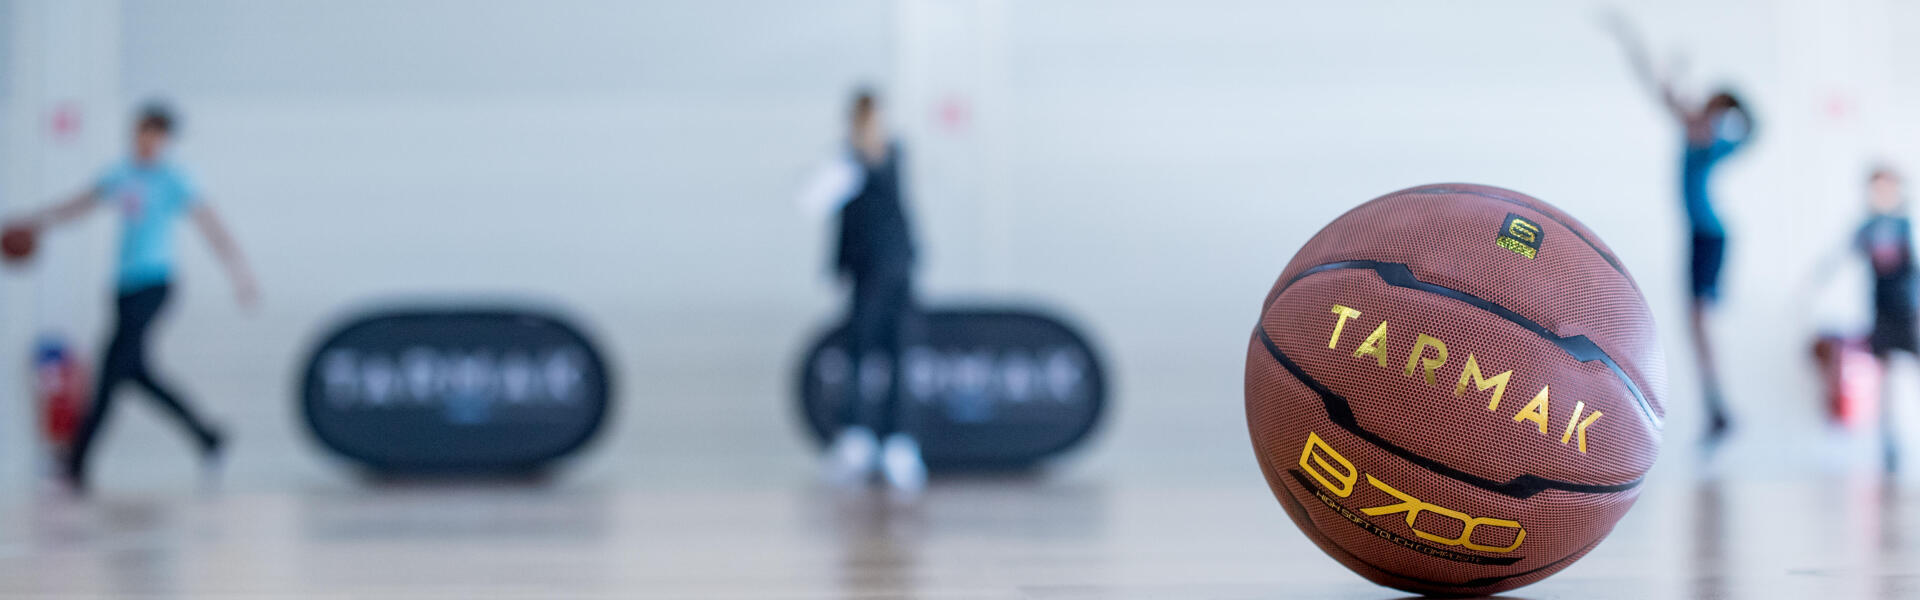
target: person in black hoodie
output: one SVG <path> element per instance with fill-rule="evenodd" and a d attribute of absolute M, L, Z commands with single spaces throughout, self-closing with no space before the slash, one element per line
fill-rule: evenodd
<path fill-rule="evenodd" d="M 842 399 L 839 431 L 826 455 L 825 475 L 829 481 L 844 484 L 865 480 L 876 468 L 896 490 L 918 493 L 927 478 L 917 440 L 899 425 L 900 352 L 905 323 L 914 315 L 913 278 L 916 251 L 906 205 L 901 146 L 889 137 L 877 95 L 863 89 L 855 94 L 850 111 L 848 148 L 831 163 L 802 196 L 802 203 L 819 212 L 837 207 L 839 231 L 832 272 L 851 284 L 846 350 L 850 366 L 849 397 Z M 883 361 L 887 366 L 885 393 L 874 399 L 865 392 L 878 387 L 862 383 L 882 376 L 873 372 Z"/>
<path fill-rule="evenodd" d="M 1856 257 L 1863 259 L 1871 273 L 1870 302 L 1872 310 L 1872 323 L 1867 343 L 1881 367 L 1879 422 L 1881 431 L 1884 467 L 1889 472 L 1897 471 L 1900 452 L 1892 410 L 1894 388 L 1886 380 L 1894 353 L 1904 353 L 1911 357 L 1920 357 L 1920 269 L 1916 269 L 1911 224 L 1902 176 L 1893 168 L 1882 165 L 1871 170 L 1867 182 L 1867 212 L 1864 221 L 1849 239 L 1844 253 L 1834 253 L 1819 263 L 1812 280 L 1816 293 L 1837 273 L 1840 260 Z"/>
<path fill-rule="evenodd" d="M 1867 261 L 1873 272 L 1873 327 L 1869 339 L 1870 347 L 1884 367 L 1893 352 L 1904 352 L 1911 356 L 1920 354 L 1920 327 L 1916 327 L 1916 271 L 1913 254 L 1912 228 L 1899 174 L 1889 167 L 1882 166 L 1873 170 L 1869 178 L 1869 216 L 1855 235 L 1853 246 Z M 1884 392 L 1892 387 L 1884 385 L 1880 420 L 1883 440 L 1884 466 L 1890 472 L 1897 469 L 1898 453 L 1890 410 L 1891 398 Z"/>

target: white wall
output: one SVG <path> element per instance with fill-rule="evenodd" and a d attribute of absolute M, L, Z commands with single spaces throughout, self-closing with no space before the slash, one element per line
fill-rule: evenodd
<path fill-rule="evenodd" d="M 5 101 L 0 103 L 6 162 L 0 169 L 0 208 L 10 212 L 45 203 L 56 193 L 67 193 L 99 168 L 100 157 L 113 153 L 119 138 L 99 135 L 105 126 L 120 129 L 115 120 L 101 117 L 120 114 L 122 102 L 117 96 L 119 13 L 116 3 L 89 0 L 76 2 L 7 2 Z M 99 219 L 68 234 L 41 240 L 41 256 L 27 269 L 6 268 L 0 280 L 0 335 L 6 336 L 0 343 L 0 412 L 0 447 L 11 459 L 0 462 L 0 474 L 12 482 L 46 462 L 33 447 L 32 405 L 22 399 L 32 379 L 29 369 L 36 337 L 48 333 L 63 335 L 78 342 L 91 341 L 93 316 L 101 297 L 98 270 L 87 258 L 106 253 L 100 244 L 112 226 Z M 76 128 L 56 131 L 53 115 L 63 110 L 77 117 Z"/>
<path fill-rule="evenodd" d="M 12 60 L 9 82 L 74 88 L 94 119 L 83 140 L 56 148 L 36 131 L 7 130 L 9 151 L 83 156 L 88 170 L 115 157 L 127 106 L 154 93 L 173 99 L 187 116 L 180 154 L 230 219 L 264 275 L 268 304 L 258 317 L 237 318 L 208 254 L 190 244 L 182 302 L 164 339 L 165 363 L 250 436 L 252 472 L 319 470 L 291 417 L 292 365 L 323 322 L 347 304 L 389 294 L 500 292 L 551 298 L 575 307 L 602 331 L 631 387 L 611 455 L 657 449 L 644 439 L 688 431 L 710 434 L 694 448 L 722 452 L 729 437 L 775 438 L 797 452 L 786 407 L 789 364 L 805 335 L 837 309 L 824 269 L 828 228 L 798 216 L 787 200 L 796 178 L 834 144 L 847 89 L 875 81 L 899 100 L 892 111 L 909 144 L 932 296 L 1036 299 L 1067 308 L 1109 346 L 1120 384 L 1121 416 L 1104 448 L 1149 451 L 1240 446 L 1240 389 L 1244 339 L 1259 298 L 1298 245 L 1339 212 L 1374 195 L 1424 182 L 1475 181 L 1512 187 L 1564 206 L 1609 240 L 1648 291 L 1674 361 L 1673 442 L 1689 442 L 1697 427 L 1682 330 L 1682 228 L 1676 195 L 1678 136 L 1629 75 L 1588 4 L 1511 1 L 1466 3 L 1058 2 L 362 2 L 127 2 L 77 27 L 108 34 L 110 87 L 34 62 L 81 52 L 47 39 Z M 1700 0 L 1629 5 L 1661 48 L 1688 51 L 1695 93 L 1718 81 L 1736 82 L 1758 105 L 1763 138 L 1728 166 L 1719 186 L 1734 234 L 1724 332 L 1736 403 L 1750 419 L 1756 451 L 1817 432 L 1799 283 L 1852 222 L 1865 157 L 1920 164 L 1911 99 L 1920 80 L 1913 40 L 1892 35 L 1920 24 L 1920 8 L 1881 0 Z M 77 307 L 101 298 L 111 241 L 104 224 L 70 235 L 74 283 L 59 291 Z M 83 182 L 85 169 L 5 170 L 12 196 L 44 199 Z M 114 465 L 132 464 L 135 446 L 177 443 L 156 427 L 125 418 Z M 12 0 L 12 31 L 36 29 L 18 15 L 82 11 L 66 3 Z M 40 90 L 7 113 L 38 118 L 60 94 Z M 102 310 L 63 316 L 87 340 L 97 340 Z M 0 347 L 24 347 L 26 332 L 13 327 Z M 958 126 L 940 116 L 957 104 L 971 116 Z"/>

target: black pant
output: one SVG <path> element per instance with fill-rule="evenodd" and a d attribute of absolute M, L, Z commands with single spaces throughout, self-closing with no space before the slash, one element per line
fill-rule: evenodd
<path fill-rule="evenodd" d="M 1920 356 L 1920 325 L 1916 324 L 1914 317 L 1904 311 L 1882 311 L 1876 317 L 1869 338 L 1870 347 L 1874 353 L 1883 358 L 1894 351 L 1903 351 Z"/>
<path fill-rule="evenodd" d="M 854 274 L 850 314 L 847 326 L 847 355 L 851 366 L 847 397 L 842 400 L 840 415 L 842 426 L 862 425 L 883 437 L 898 430 L 900 389 L 904 380 L 901 356 L 902 341 L 913 313 L 910 268 L 879 268 Z M 866 358 L 876 352 L 885 358 L 890 371 L 884 396 L 871 399 L 866 397 Z"/>
<path fill-rule="evenodd" d="M 215 434 L 181 401 L 180 397 L 158 381 L 147 365 L 146 352 L 149 328 L 166 303 L 170 285 L 162 283 L 119 294 L 116 302 L 117 314 L 116 327 L 104 357 L 92 404 L 75 438 L 67 467 L 68 475 L 78 482 L 84 481 L 87 457 L 94 441 L 110 410 L 115 388 L 124 382 L 131 382 L 148 392 L 161 407 L 194 435 L 203 451 L 215 444 Z"/>

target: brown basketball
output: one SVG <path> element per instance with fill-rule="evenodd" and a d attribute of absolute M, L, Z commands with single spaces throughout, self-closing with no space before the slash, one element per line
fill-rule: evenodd
<path fill-rule="evenodd" d="M 32 229 L 21 227 L 12 227 L 0 233 L 0 257 L 11 263 L 21 262 L 32 256 L 36 246 L 36 235 Z"/>
<path fill-rule="evenodd" d="M 1590 230 L 1545 202 L 1508 190 L 1480 185 L 1442 184 L 1405 189 L 1368 202 L 1339 217 L 1305 244 L 1271 288 L 1249 346 L 1245 394 L 1253 447 L 1273 492 L 1298 526 L 1329 555 L 1375 583 L 1422 594 L 1482 596 L 1527 585 L 1565 568 L 1597 545 L 1632 504 L 1659 448 L 1665 366 L 1644 299 L 1624 267 Z"/>

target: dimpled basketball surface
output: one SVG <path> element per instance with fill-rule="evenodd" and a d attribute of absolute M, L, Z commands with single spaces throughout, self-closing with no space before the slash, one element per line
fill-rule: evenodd
<path fill-rule="evenodd" d="M 1268 295 L 1249 346 L 1245 388 L 1249 428 L 1258 460 L 1275 495 L 1298 526 L 1328 554 L 1373 582 L 1407 591 L 1436 595 L 1483 595 L 1525 586 L 1567 567 L 1598 544 L 1632 504 L 1658 450 L 1665 366 L 1644 299 L 1626 270 L 1593 232 L 1547 203 L 1503 188 L 1443 183 L 1407 189 L 1365 203 L 1329 223 L 1294 256 Z"/>

